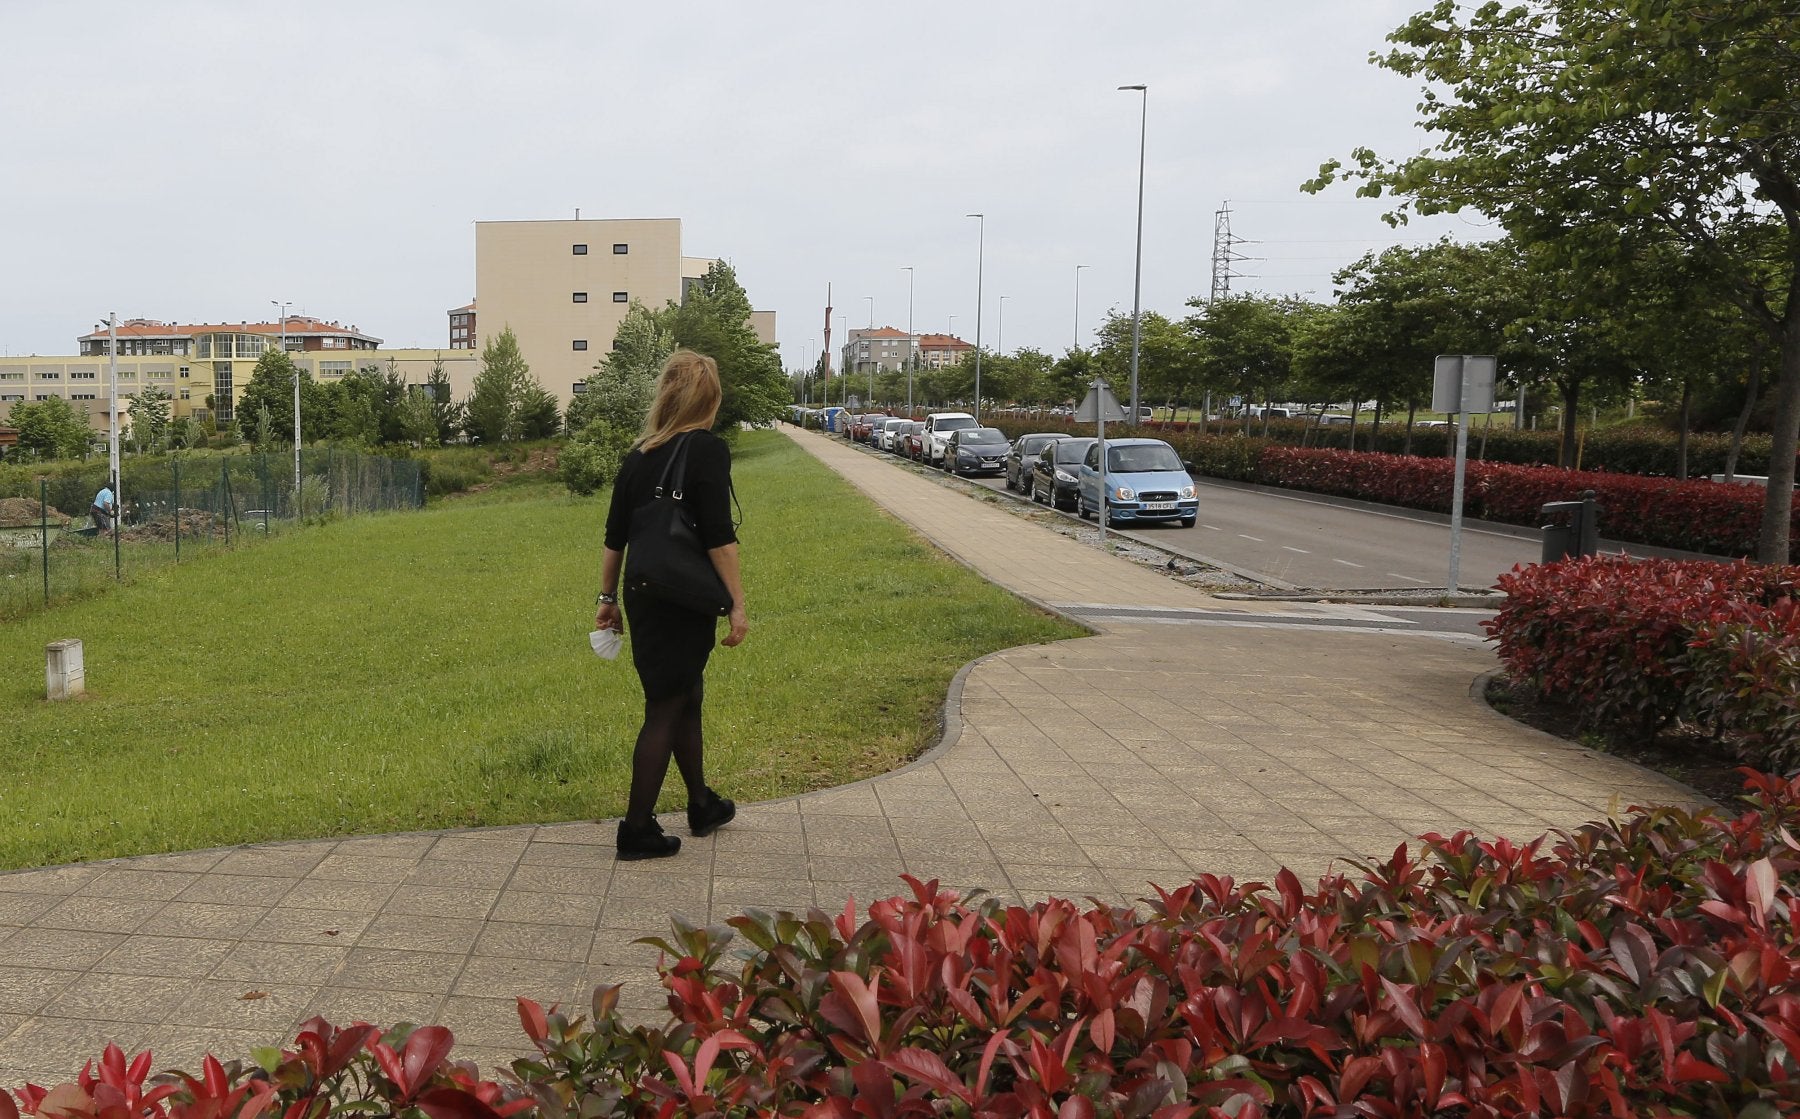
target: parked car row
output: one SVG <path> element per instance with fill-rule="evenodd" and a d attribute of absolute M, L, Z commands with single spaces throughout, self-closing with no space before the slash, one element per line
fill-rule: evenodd
<path fill-rule="evenodd" d="M 1107 439 L 1105 466 L 1101 465 L 1098 440 L 1059 432 L 1030 433 L 1010 441 L 998 429 L 982 426 L 970 413 L 941 411 L 919 420 L 874 413 L 852 416 L 842 429 L 849 438 L 895 455 L 962 476 L 1000 475 L 1009 490 L 1029 497 L 1035 502 L 1093 519 L 1103 510 L 1110 524 L 1176 522 L 1187 528 L 1197 523 L 1198 489 L 1175 450 L 1165 441 L 1143 438 Z"/>

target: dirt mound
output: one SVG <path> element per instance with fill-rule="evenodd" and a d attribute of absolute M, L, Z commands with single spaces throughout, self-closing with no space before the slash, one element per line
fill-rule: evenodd
<path fill-rule="evenodd" d="M 219 532 L 219 518 L 205 511 L 193 509 L 181 509 L 179 522 L 173 513 L 164 512 L 144 522 L 126 527 L 122 533 L 122 539 L 129 541 L 174 541 L 178 523 L 181 537 L 185 539 L 195 539 Z"/>
<path fill-rule="evenodd" d="M 40 523 L 45 514 L 45 507 L 35 499 L 19 497 L 0 498 L 0 525 L 11 525 L 24 526 Z M 54 524 L 70 518 L 53 507 L 48 507 L 48 517 Z"/>

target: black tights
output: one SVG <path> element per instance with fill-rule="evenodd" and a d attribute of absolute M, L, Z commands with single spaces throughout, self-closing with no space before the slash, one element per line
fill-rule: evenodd
<path fill-rule="evenodd" d="M 702 795 L 704 788 L 701 715 L 705 684 L 700 679 L 689 691 L 654 700 L 646 700 L 644 720 L 636 741 L 632 764 L 632 778 L 625 821 L 634 826 L 644 826 L 653 819 L 656 802 L 665 778 L 669 760 L 673 756 L 687 790 L 690 802 Z"/>

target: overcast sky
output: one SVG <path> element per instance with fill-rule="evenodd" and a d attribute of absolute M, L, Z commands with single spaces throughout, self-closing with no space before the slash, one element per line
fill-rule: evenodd
<path fill-rule="evenodd" d="M 1441 218 L 1390 231 L 1381 206 L 1339 187 L 1315 199 L 1296 189 L 1325 160 L 1365 143 L 1386 154 L 1411 154 L 1426 143 L 1413 124 L 1417 88 L 1366 59 L 1423 0 L 1188 0 L 1184 2 L 624 3 L 565 0 L 262 3 L 249 0 L 0 0 L 7 63 L 0 102 L 0 352 L 64 354 L 108 312 L 189 322 L 269 319 L 274 298 L 405 346 L 444 346 L 448 310 L 474 295 L 474 220 L 666 216 L 683 218 L 684 253 L 729 258 L 757 308 L 777 310 L 785 364 L 796 368 L 817 352 L 827 283 L 849 325 L 885 324 L 907 329 L 907 265 L 915 267 L 914 329 L 976 333 L 977 210 L 986 214 L 983 343 L 1063 352 L 1075 338 L 1075 266 L 1084 339 L 1108 308 L 1131 310 L 1140 100 L 1117 85 L 1148 84 L 1143 307 L 1175 316 L 1209 290 L 1214 213 L 1228 198 L 1245 255 L 1234 290 L 1331 296 L 1330 273 L 1369 248 L 1488 233 L 1475 219 Z"/>

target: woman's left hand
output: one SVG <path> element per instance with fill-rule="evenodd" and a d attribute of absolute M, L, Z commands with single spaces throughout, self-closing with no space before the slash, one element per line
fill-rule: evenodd
<path fill-rule="evenodd" d="M 612 603 L 603 603 L 598 606 L 596 614 L 596 630 L 606 630 L 623 631 L 621 611 L 619 605 Z"/>
<path fill-rule="evenodd" d="M 747 634 L 748 628 L 747 615 L 745 607 L 742 603 L 736 603 L 732 608 L 728 617 L 729 631 L 721 643 L 726 647 L 734 647 L 742 643 Z"/>

